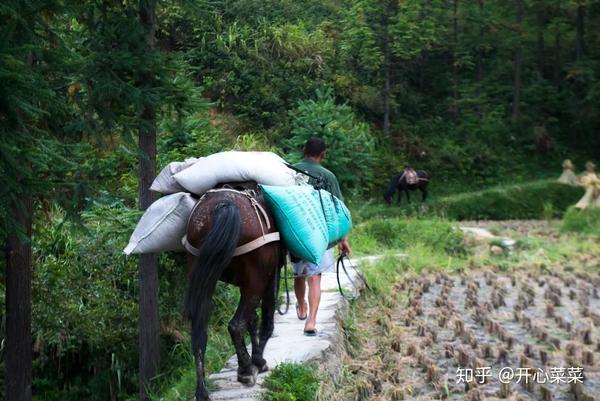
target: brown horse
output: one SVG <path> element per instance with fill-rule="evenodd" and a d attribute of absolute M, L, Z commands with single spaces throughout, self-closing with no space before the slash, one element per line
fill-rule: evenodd
<path fill-rule="evenodd" d="M 204 358 L 207 342 L 207 326 L 211 311 L 211 299 L 219 279 L 240 287 L 240 301 L 236 312 L 229 324 L 228 329 L 235 347 L 238 360 L 238 381 L 248 385 L 254 385 L 258 373 L 268 370 L 263 354 L 264 348 L 273 331 L 279 268 L 284 264 L 284 253 L 280 243 L 274 221 L 256 184 L 231 184 L 224 188 L 209 191 L 199 201 L 190 215 L 186 237 L 186 249 L 195 256 L 185 301 L 185 316 L 191 320 L 192 332 L 192 349 L 196 362 L 197 385 L 196 390 L 196 401 L 210 400 L 204 379 Z M 252 355 L 248 353 L 244 340 L 246 333 L 251 337 Z M 260 303 L 262 311 L 259 334 L 256 310 Z"/>
<path fill-rule="evenodd" d="M 398 205 L 401 201 L 402 193 L 406 193 L 407 202 L 411 203 L 410 195 L 410 191 L 420 190 L 422 197 L 422 202 L 426 201 L 428 194 L 428 185 L 432 175 L 427 170 L 416 170 L 416 172 L 418 179 L 415 184 L 410 184 L 407 182 L 406 175 L 403 171 L 391 178 L 387 189 L 384 194 L 384 199 L 388 205 L 391 205 L 394 193 L 398 189 Z"/>

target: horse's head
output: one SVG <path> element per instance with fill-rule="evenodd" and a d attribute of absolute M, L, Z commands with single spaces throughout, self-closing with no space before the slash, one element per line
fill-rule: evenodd
<path fill-rule="evenodd" d="M 396 175 L 391 179 L 386 190 L 383 195 L 385 201 L 389 206 L 392 202 L 393 196 L 397 189 L 399 175 Z"/>
<path fill-rule="evenodd" d="M 383 197 L 385 201 L 388 205 L 391 205 L 393 193 L 389 193 L 389 191 L 386 191 L 383 196 Z"/>

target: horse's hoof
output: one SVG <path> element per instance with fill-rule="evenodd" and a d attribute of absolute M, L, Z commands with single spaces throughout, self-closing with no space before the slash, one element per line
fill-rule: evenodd
<path fill-rule="evenodd" d="M 265 359 L 264 358 L 260 358 L 254 357 L 252 361 L 253 365 L 257 367 L 259 375 L 261 373 L 267 372 L 269 369 L 269 368 Z"/>
<path fill-rule="evenodd" d="M 257 366 L 258 372 L 259 374 L 267 372 L 269 369 L 268 365 L 265 362 L 263 365 L 259 366 Z"/>
<path fill-rule="evenodd" d="M 255 385 L 258 373 L 258 369 L 255 365 L 251 365 L 250 369 L 250 373 L 244 372 L 245 373 L 238 372 L 238 381 L 243 384 L 250 387 Z"/>

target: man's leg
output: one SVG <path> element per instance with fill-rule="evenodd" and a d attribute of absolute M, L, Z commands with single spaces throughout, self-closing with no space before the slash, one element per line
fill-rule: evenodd
<path fill-rule="evenodd" d="M 308 294 L 309 312 L 307 321 L 305 325 L 305 331 L 315 330 L 316 326 L 316 318 L 321 296 L 321 273 L 308 277 L 307 280 L 309 289 Z"/>
<path fill-rule="evenodd" d="M 299 307 L 298 314 L 301 316 L 306 316 L 307 312 L 307 306 L 305 300 L 306 285 L 305 281 L 306 281 L 305 277 L 298 277 L 294 279 L 294 289 L 297 301 Z"/>

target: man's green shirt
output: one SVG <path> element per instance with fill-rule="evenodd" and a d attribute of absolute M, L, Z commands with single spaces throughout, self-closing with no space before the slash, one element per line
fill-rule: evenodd
<path fill-rule="evenodd" d="M 314 176 L 319 176 L 323 179 L 324 189 L 331 193 L 341 200 L 343 201 L 343 198 L 338 181 L 335 175 L 330 171 L 315 161 L 311 159 L 304 159 L 293 166 L 308 173 Z M 314 185 L 316 181 L 312 178 L 309 178 L 309 184 Z"/>

